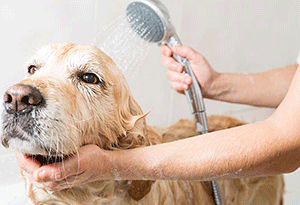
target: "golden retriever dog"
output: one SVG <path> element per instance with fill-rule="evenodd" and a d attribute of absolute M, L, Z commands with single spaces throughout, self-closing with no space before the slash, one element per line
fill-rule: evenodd
<path fill-rule="evenodd" d="M 37 160 L 42 164 L 53 163 L 73 154 L 77 151 L 79 147 L 88 144 L 95 144 L 104 149 L 111 150 L 129 149 L 171 141 L 197 135 L 194 122 L 189 120 L 182 120 L 175 124 L 165 128 L 147 126 L 145 119 L 146 115 L 134 99 L 123 75 L 111 58 L 95 47 L 90 45 L 76 45 L 69 43 L 62 43 L 47 46 L 38 51 L 26 67 L 27 75 L 22 81 L 8 89 L 4 95 L 3 127 L 1 141 L 3 145 L 19 151 Z M 27 186 L 27 193 L 29 200 L 29 204 L 89 205 L 96 204 L 129 204 L 158 205 L 165 204 L 170 205 L 177 204 L 208 205 L 213 204 L 212 191 L 209 182 L 195 181 L 157 180 L 158 181 L 126 180 L 112 180 L 91 182 L 72 188 L 50 193 L 43 189 L 34 187 L 28 179 L 24 176 Z M 273 205 L 282 204 L 284 183 L 283 175 L 266 177 L 225 180 L 219 181 L 223 204 L 234 204 Z M 210 116 L 209 121 L 209 127 L 211 131 L 242 125 L 242 122 L 232 118 L 223 116 Z"/>

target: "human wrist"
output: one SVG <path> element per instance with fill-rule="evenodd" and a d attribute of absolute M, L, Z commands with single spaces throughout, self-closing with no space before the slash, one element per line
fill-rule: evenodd
<path fill-rule="evenodd" d="M 202 88 L 202 91 L 205 98 L 216 100 L 224 100 L 226 95 L 230 89 L 231 85 L 230 84 L 230 79 L 229 81 L 228 76 L 226 73 L 222 73 L 214 72 L 209 83 L 207 83 L 207 85 Z"/>
<path fill-rule="evenodd" d="M 133 154 L 130 154 L 131 150 L 119 150 L 111 151 L 105 150 L 102 152 L 106 153 L 101 157 L 103 157 L 101 161 L 103 161 L 102 169 L 103 169 L 103 164 L 105 167 L 103 175 L 104 179 L 123 180 L 129 180 L 134 179 L 137 177 L 135 176 L 138 172 L 138 168 L 136 166 L 140 163 L 136 163 L 137 156 L 133 155 L 136 157 L 133 160 L 132 155 Z M 134 172 L 132 171 L 135 170 Z"/>
<path fill-rule="evenodd" d="M 119 163 L 117 159 L 119 158 L 117 157 L 115 151 L 104 150 L 98 147 L 98 150 L 94 150 L 93 154 L 89 157 L 91 158 L 94 165 L 92 169 L 93 169 L 94 176 L 93 176 L 95 180 L 113 180 L 117 179 L 116 172 Z"/>
<path fill-rule="evenodd" d="M 125 150 L 114 151 L 110 151 L 111 170 L 112 175 L 113 175 L 116 180 L 120 179 L 125 180 L 137 180 L 142 178 L 146 180 L 151 180 L 155 178 L 155 173 L 152 173 L 152 167 L 147 163 L 150 163 L 144 160 L 145 158 L 146 160 L 147 151 L 143 150 L 145 148 L 137 148 L 133 149 Z"/>

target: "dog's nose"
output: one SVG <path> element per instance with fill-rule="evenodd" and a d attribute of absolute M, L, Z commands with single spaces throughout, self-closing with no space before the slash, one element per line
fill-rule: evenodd
<path fill-rule="evenodd" d="M 42 100 L 42 96 L 39 90 L 31 85 L 17 84 L 9 88 L 5 93 L 3 98 L 6 111 L 10 113 L 27 113 L 31 112 L 34 106 L 37 106 L 41 104 Z"/>

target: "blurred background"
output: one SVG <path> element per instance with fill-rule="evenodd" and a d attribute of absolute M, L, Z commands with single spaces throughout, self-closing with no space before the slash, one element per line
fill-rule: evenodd
<path fill-rule="evenodd" d="M 233 72 L 248 73 L 261 72 L 295 63 L 300 49 L 300 4 L 299 0 L 201 0 L 161 0 L 168 9 L 177 32 L 183 44 L 191 46 L 205 56 L 215 70 L 219 72 Z M 54 0 L 50 1 L 29 0 L 25 1 L 0 1 L 0 48 L 2 65 L 0 79 L 0 94 L 2 95 L 8 87 L 22 79 L 25 73 L 22 65 L 39 48 L 50 43 L 61 42 L 70 42 L 80 44 L 95 44 L 100 47 L 101 38 L 116 19 L 120 18 L 125 10 L 128 0 Z M 137 64 L 125 74 L 133 94 L 145 112 L 151 111 L 147 119 L 148 124 L 153 125 L 166 126 L 182 118 L 192 118 L 185 96 L 176 93 L 170 89 L 169 82 L 166 78 L 166 69 L 160 65 L 160 51 L 158 46 L 154 44 L 149 46 Z M 14 153 L 0 146 L 0 204 L 25 204 L 25 189 L 18 168 Z M 205 100 L 207 115 L 218 114 L 229 115 L 250 123 L 265 119 L 272 113 L 273 109 L 262 108 Z M 300 204 L 300 174 L 297 170 L 295 173 L 286 175 L 286 185 L 285 204 Z"/>

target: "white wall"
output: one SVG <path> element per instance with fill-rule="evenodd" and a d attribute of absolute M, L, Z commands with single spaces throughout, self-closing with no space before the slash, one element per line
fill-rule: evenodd
<path fill-rule="evenodd" d="M 272 1 L 260 0 L 162 0 L 168 9 L 173 23 L 183 43 L 191 46 L 203 54 L 218 72 L 239 72 L 248 73 L 264 71 L 294 63 L 300 48 L 300 5 L 299 0 Z M 37 48 L 49 43 L 66 41 L 76 43 L 94 43 L 99 30 L 101 31 L 123 12 L 128 0 L 86 0 L 68 1 L 54 0 L 50 1 L 28 0 L 26 1 L 0 1 L 0 43 L 2 74 L 0 78 L 0 96 L 11 85 L 21 79 L 23 74 L 22 65 L 25 60 L 32 55 Z M 145 112 L 151 110 L 148 120 L 148 124 L 159 125 L 167 125 L 183 117 L 191 117 L 185 97 L 174 92 L 170 89 L 168 81 L 165 76 L 165 69 L 159 63 L 160 54 L 158 46 L 152 45 L 147 55 L 137 68 L 133 68 L 134 75 L 127 74 L 128 80 L 132 90 L 133 94 Z M 208 114 L 227 114 L 249 122 L 265 119 L 274 110 L 205 100 Z M 292 182 L 288 181 L 288 196 L 286 204 L 300 204 L 299 193 L 299 188 L 295 189 L 300 180 L 296 173 L 287 177 L 287 181 L 292 177 Z M 3 162 L 7 161 L 5 157 L 11 158 L 12 153 L 0 147 L 0 185 L 8 182 L 3 179 L 12 170 L 3 170 Z"/>

